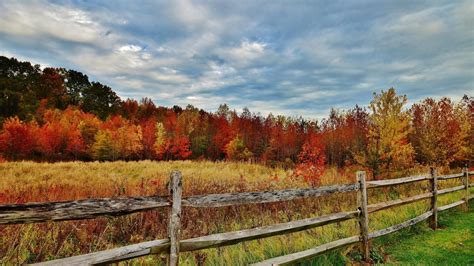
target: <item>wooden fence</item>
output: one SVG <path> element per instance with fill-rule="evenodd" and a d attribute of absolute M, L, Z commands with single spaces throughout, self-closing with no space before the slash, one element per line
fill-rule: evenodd
<path fill-rule="evenodd" d="M 392 233 L 430 218 L 430 226 L 436 230 L 438 212 L 462 205 L 467 211 L 469 201 L 474 195 L 469 195 L 469 187 L 474 187 L 469 182 L 469 175 L 474 174 L 465 167 L 462 173 L 438 176 L 432 167 L 430 175 L 424 175 L 385 180 L 367 181 L 365 172 L 357 172 L 357 183 L 304 189 L 291 189 L 274 191 L 215 194 L 182 198 L 182 177 L 179 171 L 171 173 L 169 185 L 170 197 L 153 196 L 145 197 L 111 198 L 79 200 L 75 201 L 0 205 L 0 224 L 15 224 L 84 219 L 88 219 L 100 216 L 115 216 L 159 208 L 169 208 L 168 239 L 155 240 L 97 252 L 39 263 L 37 265 L 91 265 L 106 264 L 130 259 L 151 254 L 169 254 L 168 265 L 179 265 L 179 253 L 236 244 L 242 242 L 295 232 L 356 218 L 360 226 L 360 234 L 321 245 L 311 249 L 266 260 L 254 265 L 280 265 L 291 264 L 308 259 L 324 252 L 350 244 L 360 243 L 364 262 L 369 262 L 369 240 Z M 341 193 L 357 191 L 358 205 L 357 210 L 336 213 L 328 215 L 249 229 L 203 236 L 189 239 L 180 240 L 181 225 L 180 220 L 182 206 L 198 207 L 219 207 L 235 205 L 265 203 L 287 201 L 301 198 L 318 197 L 335 193 Z M 389 208 L 422 200 L 431 198 L 431 207 L 429 211 L 402 223 L 377 231 L 369 232 L 369 214 Z M 416 182 L 430 180 L 431 192 L 410 197 L 368 205 L 367 190 L 377 188 Z M 461 190 L 465 192 L 462 200 L 443 206 L 437 206 L 437 196 Z M 438 190 L 437 187 L 438 181 L 460 178 L 464 185 Z"/>

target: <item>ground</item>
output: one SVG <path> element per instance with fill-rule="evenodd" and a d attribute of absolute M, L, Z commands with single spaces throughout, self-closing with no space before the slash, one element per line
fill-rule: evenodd
<path fill-rule="evenodd" d="M 386 246 L 385 251 L 388 255 L 388 261 L 395 264 L 424 265 L 474 265 L 474 203 L 471 199 L 470 206 L 470 211 L 466 213 L 457 208 L 454 210 L 439 214 L 439 221 L 440 228 L 435 231 L 429 229 L 425 224 L 409 229 L 397 235 L 393 242 Z"/>
<path fill-rule="evenodd" d="M 20 162 L 0 163 L 0 204 L 69 200 L 88 198 L 127 196 L 167 195 L 166 184 L 172 169 L 180 169 L 183 174 L 183 196 L 204 194 L 301 188 L 310 186 L 303 180 L 293 178 L 291 170 L 272 168 L 257 164 L 201 161 L 156 162 L 142 161 L 138 162 L 80 162 L 46 163 Z M 153 210 L 119 217 L 72 221 L 0 226 L 0 265 L 32 263 L 87 253 L 167 237 L 167 210 Z M 184 208 L 182 218 L 182 239 L 210 234 L 233 231 L 357 209 L 355 191 L 320 197 L 277 203 L 214 208 Z M 452 261 L 467 265 L 472 254 L 463 255 L 460 251 L 472 251 L 472 232 L 474 216 L 459 212 L 440 213 L 440 225 L 445 228 L 434 233 L 423 223 L 414 227 L 374 241 L 373 258 L 379 262 L 417 264 L 421 261 L 431 264 L 448 264 Z M 205 265 L 244 265 L 283 255 L 301 251 L 329 242 L 359 234 L 357 221 L 351 220 L 286 235 L 251 241 L 231 246 L 181 254 L 181 265 L 197 265 L 198 258 L 205 258 Z M 370 232 L 397 224 L 426 212 L 430 207 L 429 199 L 384 210 L 370 215 Z M 413 196 L 427 191 L 430 187 L 428 181 L 388 188 L 369 189 L 369 204 Z M 324 254 L 305 264 L 320 265 L 342 265 L 356 261 L 361 256 L 357 254 L 358 244 Z M 321 179 L 322 185 L 355 183 L 356 168 L 335 169 L 329 167 Z M 162 256 L 145 256 L 121 264 L 124 265 L 164 265 Z M 439 196 L 439 206 L 457 201 L 464 195 L 462 191 Z M 413 169 L 408 172 L 393 176 L 393 178 L 420 173 L 427 173 L 429 169 Z M 440 188 L 452 187 L 460 184 L 460 179 L 440 182 Z M 443 255 L 447 261 L 435 260 L 436 256 L 424 251 Z M 432 243 L 429 249 L 423 249 L 424 243 Z M 471 242 L 465 239 L 471 236 Z M 459 168 L 451 171 L 460 172 Z M 463 248 L 457 243 L 463 243 Z"/>

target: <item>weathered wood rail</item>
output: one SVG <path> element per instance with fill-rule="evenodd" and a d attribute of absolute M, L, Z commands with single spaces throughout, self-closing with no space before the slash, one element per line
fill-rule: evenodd
<path fill-rule="evenodd" d="M 215 194 L 182 198 L 182 178 L 180 172 L 174 171 L 171 175 L 169 185 L 170 195 L 166 197 L 155 196 L 143 197 L 113 198 L 93 199 L 59 202 L 16 204 L 0 205 L 0 224 L 18 224 L 68 220 L 91 219 L 100 216 L 115 216 L 153 209 L 165 209 L 170 212 L 167 239 L 155 240 L 97 252 L 39 263 L 37 265 L 94 265 L 107 264 L 152 254 L 168 254 L 168 265 L 179 265 L 179 253 L 236 244 L 241 242 L 301 231 L 333 223 L 354 219 L 359 219 L 360 235 L 333 241 L 311 249 L 262 261 L 254 265 L 283 265 L 297 263 L 336 248 L 360 242 L 364 261 L 369 262 L 370 239 L 389 234 L 431 218 L 431 228 L 437 229 L 437 212 L 463 205 L 466 211 L 470 199 L 474 198 L 469 192 L 470 183 L 469 178 L 474 172 L 469 172 L 466 166 L 462 173 L 438 176 L 433 168 L 430 174 L 386 180 L 366 181 L 365 172 L 357 172 L 358 183 L 354 184 L 337 185 L 306 189 L 292 189 L 273 191 Z M 181 240 L 180 238 L 181 226 L 180 220 L 182 207 L 213 208 L 237 205 L 279 202 L 297 199 L 322 196 L 337 193 L 342 193 L 356 191 L 358 195 L 358 210 L 341 212 L 328 215 L 272 225 Z M 399 224 L 369 233 L 369 214 L 386 209 L 419 201 L 431 198 L 431 209 L 425 213 Z M 431 192 L 391 201 L 368 204 L 368 194 L 366 190 L 406 184 L 420 181 L 431 181 Z M 463 199 L 444 206 L 437 207 L 437 196 L 458 191 L 465 190 Z M 437 190 L 437 181 L 454 179 L 461 178 L 463 185 Z"/>

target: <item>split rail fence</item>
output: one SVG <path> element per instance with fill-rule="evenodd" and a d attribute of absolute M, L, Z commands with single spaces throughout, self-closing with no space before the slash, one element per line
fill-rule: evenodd
<path fill-rule="evenodd" d="M 278 265 L 293 264 L 313 257 L 330 250 L 351 244 L 360 243 L 364 262 L 369 262 L 369 240 L 392 233 L 430 218 L 430 226 L 435 230 L 437 226 L 438 212 L 446 210 L 462 205 L 467 211 L 469 201 L 474 195 L 469 195 L 469 190 L 474 184 L 469 184 L 469 175 L 474 174 L 465 167 L 462 173 L 438 176 L 435 169 L 431 169 L 430 174 L 385 180 L 367 181 L 365 172 L 357 172 L 357 183 L 353 184 L 326 186 L 317 188 L 299 189 L 291 189 L 275 191 L 234 193 L 193 196 L 182 198 L 182 177 L 180 171 L 173 171 L 170 176 L 169 189 L 170 193 L 169 197 L 152 196 L 146 197 L 111 198 L 79 200 L 75 201 L 0 205 L 0 224 L 16 224 L 85 219 L 101 216 L 114 216 L 160 208 L 169 208 L 168 238 L 150 241 L 107 250 L 39 263 L 38 265 L 94 265 L 107 264 L 152 254 L 168 254 L 168 265 L 178 265 L 180 252 L 193 251 L 236 244 L 241 242 L 301 231 L 351 219 L 358 219 L 360 231 L 359 235 L 337 240 L 311 249 L 266 260 L 254 265 Z M 343 193 L 357 190 L 358 206 L 357 210 L 336 213 L 328 215 L 272 225 L 237 231 L 214 234 L 184 240 L 180 239 L 181 225 L 180 220 L 182 207 L 219 207 L 235 205 L 266 203 L 288 201 L 300 198 L 318 197 L 335 193 Z M 431 198 L 431 207 L 429 211 L 402 223 L 377 231 L 369 232 L 369 214 L 389 208 L 411 203 Z M 393 186 L 427 180 L 431 181 L 430 192 L 406 198 L 372 204 L 368 204 L 367 189 Z M 465 192 L 462 200 L 443 206 L 437 206 L 437 196 L 462 190 Z M 438 190 L 438 180 L 461 179 L 464 185 Z"/>

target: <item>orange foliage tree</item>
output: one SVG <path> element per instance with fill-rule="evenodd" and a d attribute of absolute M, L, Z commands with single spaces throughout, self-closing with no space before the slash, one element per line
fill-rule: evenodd
<path fill-rule="evenodd" d="M 298 162 L 296 168 L 294 172 L 294 176 L 298 177 L 302 177 L 306 181 L 312 186 L 319 186 L 321 177 L 325 171 L 325 157 L 323 147 L 320 141 L 319 136 L 312 136 L 308 141 L 303 144 L 301 152 L 298 155 Z"/>
<path fill-rule="evenodd" d="M 3 125 L 3 130 L 0 136 L 0 150 L 6 158 L 15 160 L 16 159 L 22 159 L 29 158 L 32 154 L 34 150 L 36 143 L 35 136 L 37 128 L 36 124 L 34 123 L 27 124 L 23 122 L 17 117 L 6 119 Z"/>

